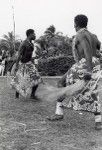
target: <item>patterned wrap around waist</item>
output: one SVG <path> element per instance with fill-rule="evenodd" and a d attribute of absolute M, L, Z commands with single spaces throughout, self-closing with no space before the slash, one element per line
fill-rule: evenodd
<path fill-rule="evenodd" d="M 30 61 L 26 63 L 23 63 L 19 62 L 19 66 L 18 71 L 17 71 L 15 76 L 14 76 L 12 81 L 11 84 L 21 95 L 25 97 L 30 94 L 33 86 L 38 85 L 41 81 L 40 75 L 39 74 L 34 64 Z"/>
<path fill-rule="evenodd" d="M 98 59 L 94 57 L 92 59 L 93 65 L 92 78 L 89 82 L 87 86 L 87 87 L 84 88 L 83 92 L 79 93 L 80 94 L 76 96 L 72 98 L 71 98 L 67 106 L 70 107 L 71 107 L 76 110 L 82 110 L 94 112 L 100 112 L 100 105 L 98 92 L 97 88 L 98 90 L 98 82 L 101 76 L 100 73 L 101 72 L 100 69 L 100 64 L 99 59 Z M 70 69 L 71 70 L 68 70 L 66 78 L 66 84 L 67 86 L 73 84 L 77 82 L 77 80 L 82 79 L 83 79 L 84 74 L 88 72 L 87 71 L 86 61 L 83 57 L 79 62 L 74 64 Z"/>

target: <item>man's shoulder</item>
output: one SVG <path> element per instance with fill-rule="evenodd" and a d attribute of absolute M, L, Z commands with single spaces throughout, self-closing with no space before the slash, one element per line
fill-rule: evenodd
<path fill-rule="evenodd" d="M 27 44 L 27 40 L 26 39 L 22 41 L 22 44 Z"/>
<path fill-rule="evenodd" d="M 21 42 L 21 46 L 26 46 L 27 44 L 27 40 L 25 40 Z"/>
<path fill-rule="evenodd" d="M 92 34 L 92 35 L 94 39 L 95 40 L 100 42 L 96 34 Z"/>
<path fill-rule="evenodd" d="M 87 40 L 93 37 L 93 34 L 87 30 L 85 30 L 81 31 L 78 35 L 77 33 L 77 40 L 81 41 L 87 39 Z"/>

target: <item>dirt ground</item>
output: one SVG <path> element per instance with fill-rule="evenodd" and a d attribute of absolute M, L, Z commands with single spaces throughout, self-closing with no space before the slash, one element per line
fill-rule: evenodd
<path fill-rule="evenodd" d="M 50 102 L 42 100 L 38 101 L 27 99 L 20 97 L 20 99 L 15 99 L 14 94 L 14 90 L 12 90 L 8 87 L 6 77 L 0 77 L 0 150 L 102 150 L 102 131 L 95 131 L 94 126 L 94 115 L 91 113 L 84 112 L 82 113 L 67 109 L 64 110 L 65 115 L 63 121 L 52 122 L 46 121 L 46 117 L 53 114 L 54 112 L 55 106 L 55 102 Z"/>

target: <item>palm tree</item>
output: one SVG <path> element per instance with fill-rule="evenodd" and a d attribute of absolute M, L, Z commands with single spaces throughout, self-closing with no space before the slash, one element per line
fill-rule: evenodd
<path fill-rule="evenodd" d="M 14 37 L 13 32 L 8 32 L 8 35 L 4 34 L 3 37 L 3 39 L 1 39 L 0 44 L 0 49 L 5 48 L 3 47 L 7 48 L 5 50 L 9 51 L 9 52 L 11 56 L 12 57 L 18 49 L 19 46 L 21 42 L 21 40 L 16 37 L 18 36 Z"/>
<path fill-rule="evenodd" d="M 54 25 L 50 25 L 46 30 L 45 33 L 54 34 L 56 30 L 55 26 Z"/>

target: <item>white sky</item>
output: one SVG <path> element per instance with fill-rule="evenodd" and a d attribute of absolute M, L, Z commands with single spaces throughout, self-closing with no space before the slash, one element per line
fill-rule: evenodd
<path fill-rule="evenodd" d="M 25 30 L 29 28 L 34 28 L 37 36 L 38 38 L 41 34 L 42 35 L 46 28 L 53 24 L 56 27 L 57 31 L 60 31 L 64 33 L 64 35 L 68 35 L 70 38 L 74 33 L 75 35 L 75 31 L 73 25 L 73 21 L 74 17 L 78 14 L 84 14 L 88 16 L 89 20 L 88 29 L 92 32 L 98 35 L 99 38 L 102 42 L 102 19 L 101 14 L 102 16 L 102 0 L 0 0 L 0 38 L 3 34 L 7 34 L 8 31 L 12 31 L 13 29 L 12 4 L 13 4 L 15 8 L 14 13 L 15 11 L 16 34 L 20 36 L 23 40 L 25 37 Z"/>

